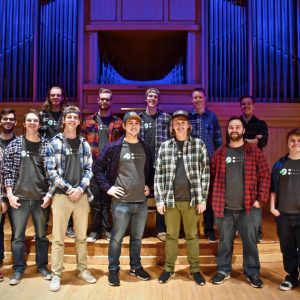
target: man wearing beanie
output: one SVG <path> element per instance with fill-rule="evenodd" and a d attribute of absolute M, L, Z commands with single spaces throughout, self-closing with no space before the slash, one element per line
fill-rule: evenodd
<path fill-rule="evenodd" d="M 64 243 L 65 234 L 70 216 L 73 216 L 75 236 L 75 243 L 77 262 L 78 277 L 89 283 L 95 283 L 96 279 L 87 269 L 87 248 L 86 235 L 88 223 L 88 217 L 90 209 L 88 201 L 88 188 L 92 174 L 92 156 L 89 144 L 84 138 L 79 135 L 80 129 L 81 111 L 75 106 L 68 106 L 63 113 L 63 131 L 55 136 L 49 144 L 46 154 L 46 164 L 47 170 L 51 183 L 50 196 L 54 193 L 52 206 L 53 224 L 52 235 L 52 279 L 50 285 L 49 290 L 54 292 L 60 290 L 60 280 L 63 269 Z"/>
<path fill-rule="evenodd" d="M 169 128 L 171 116 L 168 114 L 158 109 L 158 104 L 160 96 L 160 92 L 155 88 L 149 88 L 146 92 L 145 96 L 146 108 L 144 112 L 139 115 L 141 118 L 141 126 L 140 135 L 141 139 L 147 143 L 150 149 L 151 158 L 154 163 L 156 161 L 159 148 L 162 142 L 164 142 L 169 139 Z M 163 216 L 156 212 L 156 228 L 157 236 L 161 241 L 165 241 L 166 237 L 166 228 Z M 154 172 L 150 175 L 154 178 Z"/>
<path fill-rule="evenodd" d="M 172 138 L 162 144 L 158 153 L 158 158 L 156 162 L 154 187 L 157 209 L 160 214 L 165 216 L 165 220 L 167 229 L 167 234 L 165 246 L 165 254 L 166 256 L 164 270 L 158 279 L 159 283 L 166 283 L 170 278 L 174 276 L 175 263 L 178 255 L 178 240 L 180 229 L 181 220 L 182 220 L 184 229 L 187 251 L 187 257 L 190 267 L 190 277 L 199 285 L 204 285 L 205 281 L 200 272 L 199 263 L 199 245 L 198 228 L 199 214 L 205 212 L 208 193 L 210 176 L 209 169 L 209 160 L 206 148 L 202 140 L 190 136 L 192 128 L 186 111 L 180 110 L 173 113 L 170 127 Z"/>
<path fill-rule="evenodd" d="M 101 189 L 112 197 L 112 206 L 113 228 L 112 228 L 108 254 L 109 266 L 108 284 L 112 286 L 120 286 L 119 271 L 122 242 L 128 226 L 130 229 L 130 274 L 142 280 L 149 280 L 151 277 L 143 268 L 141 264 L 141 242 L 147 218 L 148 212 L 146 197 L 149 193 L 149 186 L 151 186 L 151 178 L 147 175 L 150 174 L 149 169 L 152 165 L 148 148 L 138 137 L 141 125 L 141 118 L 134 112 L 127 112 L 123 119 L 123 127 L 125 131 L 125 136 L 112 143 L 107 144 L 101 153 L 99 159 L 93 164 L 93 172 Z"/>

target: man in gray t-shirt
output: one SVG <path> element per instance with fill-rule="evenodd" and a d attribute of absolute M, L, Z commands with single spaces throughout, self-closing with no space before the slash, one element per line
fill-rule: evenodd
<path fill-rule="evenodd" d="M 123 119 L 123 127 L 125 131 L 125 137 L 106 145 L 101 153 L 99 159 L 93 164 L 93 170 L 98 184 L 102 190 L 112 197 L 112 206 L 113 228 L 112 228 L 108 254 L 109 267 L 108 283 L 112 286 L 116 286 L 120 285 L 119 275 L 120 263 L 119 259 L 121 254 L 122 241 L 128 227 L 130 228 L 130 274 L 142 280 L 148 280 L 152 277 L 142 268 L 140 254 L 142 237 L 144 230 L 148 213 L 146 197 L 149 193 L 149 186 L 151 186 L 151 172 L 150 168 L 154 165 L 151 161 L 149 148 L 138 137 L 141 126 L 141 118 L 134 112 L 127 112 Z"/>

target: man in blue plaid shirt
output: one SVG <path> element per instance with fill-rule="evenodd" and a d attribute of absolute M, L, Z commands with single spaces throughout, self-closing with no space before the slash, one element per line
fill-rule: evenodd
<path fill-rule="evenodd" d="M 209 187 L 210 178 L 208 153 L 204 144 L 201 140 L 190 136 L 191 129 L 191 125 L 188 119 L 188 113 L 182 110 L 174 112 L 171 122 L 172 134 L 173 138 L 163 143 L 160 147 L 156 164 L 154 188 L 156 201 L 157 210 L 161 215 L 165 215 L 165 219 L 167 231 L 165 246 L 166 259 L 164 269 L 158 280 L 161 283 L 166 283 L 174 274 L 175 263 L 178 255 L 178 239 L 180 228 L 181 218 L 183 223 L 187 249 L 187 256 L 190 267 L 190 276 L 198 285 L 203 285 L 206 283 L 199 270 L 199 248 L 198 227 L 199 215 L 205 211 Z"/>
<path fill-rule="evenodd" d="M 201 139 L 204 143 L 208 152 L 210 160 L 214 153 L 222 144 L 222 137 L 220 127 L 217 116 L 212 112 L 208 110 L 205 106 L 207 97 L 204 88 L 195 88 L 192 93 L 192 102 L 194 106 L 193 112 L 189 113 L 189 117 L 192 127 L 192 131 L 191 136 Z M 211 205 L 212 204 L 208 203 L 207 208 L 204 214 L 204 230 L 209 242 L 213 243 L 216 242 L 215 232 L 213 227 L 214 223 L 214 217 Z"/>

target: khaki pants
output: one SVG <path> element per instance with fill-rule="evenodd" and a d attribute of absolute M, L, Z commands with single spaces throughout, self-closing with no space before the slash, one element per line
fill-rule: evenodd
<path fill-rule="evenodd" d="M 76 237 L 75 240 L 75 245 L 77 260 L 77 270 L 81 271 L 87 268 L 87 247 L 86 236 L 88 224 L 88 217 L 90 209 L 86 193 L 82 195 L 79 200 L 74 202 L 68 198 L 68 196 L 64 194 L 56 194 L 53 198 L 52 208 L 53 222 L 53 227 L 52 232 L 53 236 L 52 241 L 52 263 L 51 269 L 53 274 L 60 276 L 62 272 L 63 268 L 64 244 L 64 240 L 69 219 L 72 214 L 73 216 L 74 229 Z"/>
<path fill-rule="evenodd" d="M 166 207 L 165 219 L 167 234 L 165 245 L 165 255 L 166 253 L 165 265 L 164 267 L 166 272 L 174 272 L 175 264 L 178 254 L 178 238 L 179 236 L 181 219 L 183 220 L 183 224 L 186 242 L 187 253 L 187 257 L 190 267 L 190 272 L 192 273 L 199 272 L 199 249 L 198 226 L 199 216 L 196 211 L 196 207 L 190 207 L 189 201 L 175 201 L 175 208 Z"/>

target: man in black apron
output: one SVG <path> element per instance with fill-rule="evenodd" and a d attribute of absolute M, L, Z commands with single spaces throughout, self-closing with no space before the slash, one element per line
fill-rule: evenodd
<path fill-rule="evenodd" d="M 5 152 L 3 166 L 4 186 L 5 186 L 10 206 L 9 211 L 12 229 L 12 248 L 14 273 L 9 282 L 10 285 L 16 285 L 21 281 L 22 275 L 26 267 L 25 257 L 25 231 L 30 212 L 31 213 L 35 230 L 36 254 L 36 263 L 38 271 L 40 272 L 44 279 L 49 280 L 51 279 L 50 273 L 47 268 L 48 260 L 48 240 L 46 236 L 46 221 L 48 217 L 51 200 L 46 194 L 48 190 L 48 184 L 46 179 L 45 164 L 45 157 L 46 141 L 40 137 L 38 130 L 40 126 L 40 118 L 38 112 L 34 110 L 30 110 L 25 116 L 24 121 L 25 135 L 18 137 L 9 144 Z"/>

